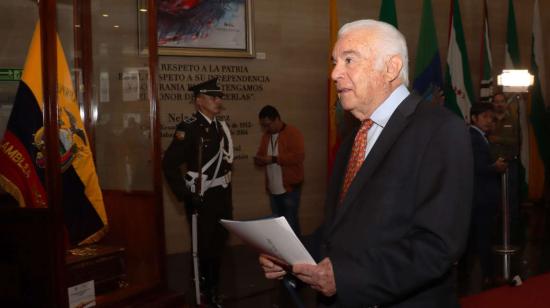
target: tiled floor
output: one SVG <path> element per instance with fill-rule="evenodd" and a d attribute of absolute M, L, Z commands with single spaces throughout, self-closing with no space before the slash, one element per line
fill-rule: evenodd
<path fill-rule="evenodd" d="M 257 261 L 257 253 L 245 246 L 228 247 L 222 266 L 222 283 L 221 288 L 224 298 L 224 307 L 230 308 L 265 307 L 296 307 L 290 297 L 288 292 L 279 281 L 271 281 L 264 278 Z M 522 206 L 521 210 L 524 234 L 523 243 L 518 252 L 511 257 L 511 276 L 518 274 L 524 279 L 550 270 L 550 225 L 545 222 L 550 222 L 550 208 L 542 205 Z M 188 304 L 193 303 L 193 293 L 191 281 L 191 262 L 189 254 L 168 255 L 167 266 L 169 287 L 176 291 L 186 294 Z M 459 280 L 457 292 L 460 296 L 464 296 L 481 292 L 483 288 L 479 273 L 479 266 L 475 263 L 466 279 Z M 305 307 L 315 307 L 315 293 L 310 289 L 306 287 L 299 290 L 299 295 Z M 496 273 L 502 275 L 503 269 L 502 256 L 495 254 L 494 259 Z M 505 283 L 501 278 L 496 280 Z"/>

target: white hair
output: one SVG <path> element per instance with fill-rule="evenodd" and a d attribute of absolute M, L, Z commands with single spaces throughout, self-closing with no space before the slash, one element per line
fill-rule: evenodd
<path fill-rule="evenodd" d="M 402 33 L 398 31 L 395 27 L 387 23 L 375 20 L 367 19 L 350 22 L 341 27 L 338 33 L 338 38 L 353 30 L 366 29 L 374 31 L 376 34 L 376 38 L 373 42 L 373 49 L 377 54 L 377 59 L 375 64 L 377 68 L 381 69 L 385 59 L 391 56 L 397 55 L 401 57 L 403 64 L 399 77 L 405 86 L 409 85 L 408 51 L 405 38 Z"/>

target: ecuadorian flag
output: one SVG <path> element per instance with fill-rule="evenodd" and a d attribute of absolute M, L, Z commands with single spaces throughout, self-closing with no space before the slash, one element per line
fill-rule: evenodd
<path fill-rule="evenodd" d="M 59 38 L 57 38 L 57 55 L 58 89 L 57 93 L 60 153 L 60 166 L 62 177 L 64 219 L 70 244 L 86 244 L 98 241 L 107 231 L 107 217 L 87 136 L 83 126 L 67 62 Z M 43 117 L 43 103 L 40 37 L 40 27 L 38 22 L 31 42 L 22 77 L 4 136 L 0 144 L 0 186 L 14 197 L 18 202 L 20 207 L 35 208 L 48 207 L 45 186 L 45 151 Z"/>

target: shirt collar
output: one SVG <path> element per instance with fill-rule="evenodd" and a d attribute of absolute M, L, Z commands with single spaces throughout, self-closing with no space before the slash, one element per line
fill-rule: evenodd
<path fill-rule="evenodd" d="M 393 113 L 404 99 L 410 94 L 409 90 L 402 84 L 396 88 L 390 95 L 373 113 L 370 118 L 377 126 L 385 127 L 390 118 Z"/>
<path fill-rule="evenodd" d="M 478 131 L 481 135 L 485 137 L 486 136 L 485 131 L 484 133 L 481 129 L 474 125 L 470 125 L 471 127 Z"/>
<path fill-rule="evenodd" d="M 201 112 L 200 111 L 196 111 L 201 115 L 202 115 L 204 119 L 209 123 L 207 124 L 211 124 L 213 120 L 212 120 Z"/>

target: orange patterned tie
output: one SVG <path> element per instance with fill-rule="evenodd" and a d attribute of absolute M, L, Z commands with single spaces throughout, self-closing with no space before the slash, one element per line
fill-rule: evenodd
<path fill-rule="evenodd" d="M 368 131 L 373 124 L 373 120 L 367 119 L 362 123 L 360 128 L 356 134 L 352 150 L 350 156 L 344 180 L 339 199 L 339 203 L 341 204 L 354 178 L 362 164 L 365 158 L 365 152 L 367 144 L 367 135 Z"/>

